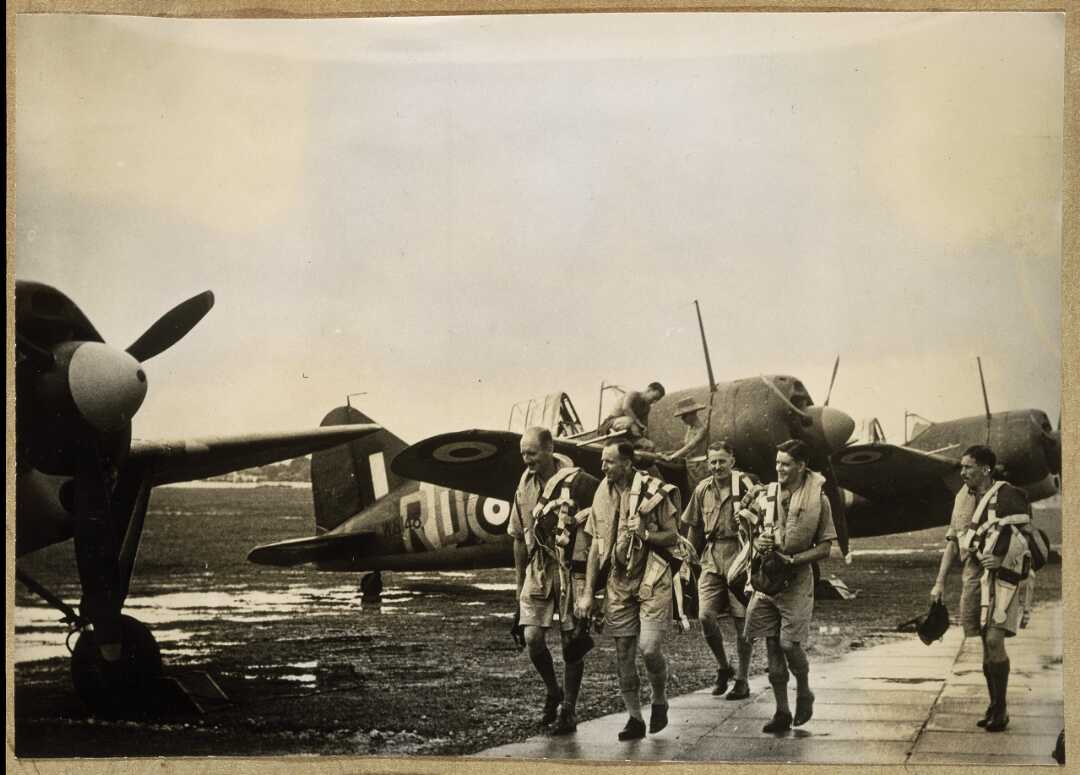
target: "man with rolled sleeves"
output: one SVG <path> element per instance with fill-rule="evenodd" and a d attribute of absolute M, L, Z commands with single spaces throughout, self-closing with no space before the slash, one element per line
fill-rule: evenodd
<path fill-rule="evenodd" d="M 760 636 L 766 638 L 769 678 L 776 704 L 775 716 L 762 728 L 765 733 L 777 733 L 804 724 L 812 717 L 814 696 L 809 685 L 809 663 L 802 646 L 808 638 L 814 600 L 812 563 L 826 558 L 836 535 L 829 502 L 824 492 L 825 477 L 806 467 L 810 449 L 801 441 L 790 439 L 777 447 L 776 466 L 778 481 L 770 484 L 755 497 L 748 509 L 757 520 L 760 529 L 753 548 L 763 557 L 774 553 L 774 561 L 787 567 L 790 575 L 786 588 L 769 595 L 755 589 L 747 608 L 746 639 L 751 643 Z M 789 670 L 796 679 L 796 710 L 793 718 L 788 702 L 787 687 Z"/>
<path fill-rule="evenodd" d="M 997 457 L 989 447 L 974 444 L 961 455 L 960 475 L 964 486 L 957 492 L 938 574 L 930 595 L 932 601 L 941 601 L 947 576 L 955 558 L 960 557 L 962 564 L 962 585 L 960 603 L 960 621 L 966 637 L 980 637 L 983 651 L 983 671 L 991 703 L 976 725 L 992 732 L 1003 731 L 1008 724 L 1006 697 L 1010 665 L 1004 639 L 1017 633 L 1023 608 L 1023 577 L 1012 583 L 1007 577 L 1013 563 L 1022 571 L 1031 563 L 1026 543 L 1011 530 L 1001 542 L 987 539 L 997 535 L 995 524 L 1030 524 L 1030 507 L 1024 492 L 1004 482 L 995 482 L 993 476 Z M 1001 546 L 1002 554 L 994 552 L 995 546 Z"/>
<path fill-rule="evenodd" d="M 677 544 L 676 517 L 679 507 L 678 489 L 633 467 L 634 446 L 626 441 L 605 445 L 602 454 L 603 479 L 596 491 L 586 529 L 592 540 L 588 557 L 584 590 L 577 603 L 577 614 L 584 618 L 590 614 L 597 581 L 606 569 L 604 631 L 615 639 L 619 687 L 630 719 L 618 736 L 621 741 L 640 739 L 647 734 L 640 703 L 636 655 L 640 650 L 652 690 L 652 706 L 648 731 L 655 734 L 667 726 L 668 703 L 666 694 L 667 664 L 661 648 L 664 634 L 671 627 L 673 581 L 669 549 Z"/>
<path fill-rule="evenodd" d="M 575 709 L 583 674 L 583 658 L 568 651 L 576 623 L 567 602 L 574 594 L 563 586 L 560 577 L 569 579 L 579 593 L 584 584 L 584 568 L 588 545 L 584 530 L 584 518 L 576 519 L 579 511 L 588 507 L 599 481 L 572 465 L 568 459 L 555 455 L 552 435 L 546 428 L 534 427 L 526 430 L 520 441 L 520 451 L 526 466 L 517 488 L 507 530 L 514 539 L 514 554 L 518 593 L 518 624 L 524 628 L 524 639 L 531 661 L 545 684 L 546 697 L 540 724 L 554 724 L 552 734 L 569 734 L 576 729 Z M 555 611 L 560 610 L 560 626 L 564 660 L 564 691 L 557 681 L 553 661 L 546 643 L 546 634 L 553 624 Z M 573 567 L 559 567 L 564 563 Z"/>
<path fill-rule="evenodd" d="M 735 455 L 727 441 L 718 441 L 709 446 L 707 454 L 708 465 L 712 475 L 697 485 L 680 519 L 681 524 L 687 526 L 692 544 L 703 547 L 701 553 L 701 570 L 698 580 L 699 615 L 705 639 L 717 662 L 717 674 L 713 695 L 723 695 L 731 678 L 735 678 L 735 685 L 727 695 L 728 700 L 746 699 L 749 695 L 748 674 L 751 649 L 743 634 L 746 611 L 742 601 L 728 590 L 727 579 L 728 571 L 742 547 L 738 515 L 742 498 L 752 490 L 756 480 L 751 476 L 735 469 Z M 738 673 L 732 671 L 725 653 L 721 623 L 723 618 L 731 618 L 735 627 L 738 658 Z"/>

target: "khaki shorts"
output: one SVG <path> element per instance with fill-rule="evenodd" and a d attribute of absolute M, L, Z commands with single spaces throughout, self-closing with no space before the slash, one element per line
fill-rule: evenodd
<path fill-rule="evenodd" d="M 706 611 L 714 611 L 718 617 L 725 617 L 744 618 L 746 614 L 746 608 L 728 589 L 724 576 L 710 571 L 701 574 L 698 580 L 698 595 L 699 615 Z"/>
<path fill-rule="evenodd" d="M 813 572 L 808 564 L 796 569 L 795 576 L 787 589 L 776 595 L 771 596 L 755 591 L 750 600 L 746 610 L 745 639 L 750 640 L 766 637 L 778 637 L 782 640 L 804 644 L 809 636 L 809 629 L 813 608 Z"/>
<path fill-rule="evenodd" d="M 609 576 L 606 592 L 604 633 L 613 637 L 630 637 L 639 635 L 643 630 L 664 632 L 671 627 L 673 618 L 672 583 L 672 573 L 669 568 L 654 584 L 645 589 L 640 579 L 628 579 L 614 569 Z"/>
<path fill-rule="evenodd" d="M 980 582 L 983 572 L 981 565 L 975 560 L 970 558 L 964 562 L 962 573 L 962 585 L 960 603 L 960 623 L 966 637 L 980 637 L 982 633 L 980 611 L 982 599 Z M 1019 621 L 1022 611 L 1022 587 L 1018 588 L 1006 610 L 1005 621 L 996 622 L 989 626 L 1004 630 L 1007 637 L 1015 636 L 1019 628 Z"/>
<path fill-rule="evenodd" d="M 562 594 L 558 573 L 556 571 L 550 583 L 550 593 L 543 598 L 530 594 L 530 590 L 535 589 L 538 585 L 530 583 L 531 565 L 526 571 L 526 581 L 523 585 L 522 593 L 519 603 L 519 623 L 524 626 L 535 626 L 548 629 L 553 625 L 555 612 L 559 610 L 560 629 L 566 631 L 572 630 L 574 626 L 574 619 L 570 610 L 570 597 Z M 584 593 L 584 577 L 572 576 L 575 597 Z"/>

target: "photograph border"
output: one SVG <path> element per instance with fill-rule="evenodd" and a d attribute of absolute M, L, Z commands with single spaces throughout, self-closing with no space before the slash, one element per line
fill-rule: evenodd
<path fill-rule="evenodd" d="M 751 3 L 710 0 L 647 1 L 513 0 L 368 0 L 278 0 L 182 2 L 163 0 L 16 0 L 6 6 L 7 60 L 7 278 L 6 353 L 14 353 L 15 169 L 15 26 L 16 14 L 92 14 L 182 18 L 322 18 L 555 13 L 674 12 L 1020 11 L 1065 13 L 1065 24 L 1061 302 L 1063 481 L 1080 480 L 1080 453 L 1075 442 L 1080 424 L 1080 298 L 1080 192 L 1080 155 L 1077 145 L 1080 117 L 1077 86 L 1080 76 L 1080 0 L 1061 2 L 991 0 L 980 2 L 949 0 L 878 2 L 835 0 L 775 0 Z M 668 774 L 697 772 L 780 771 L 778 763 L 657 763 L 611 761 L 481 760 L 458 757 L 411 757 L 405 758 L 314 756 L 262 757 L 59 759 L 17 759 L 14 747 L 14 486 L 14 358 L 7 359 L 6 534 L 6 763 L 11 773 L 70 773 L 75 762 L 80 773 L 140 773 L 152 768 L 161 773 L 220 773 L 272 775 L 279 773 L 459 773 L 463 768 L 471 773 L 573 773 L 584 767 L 649 767 L 649 771 Z M 1080 492 L 1062 487 L 1062 582 L 1066 727 L 1073 737 L 1072 767 L 1080 770 L 1080 745 L 1076 744 L 1080 707 L 1076 701 L 1080 635 L 1077 600 L 1080 589 L 1076 571 L 1080 557 L 1075 541 L 1078 532 L 1075 515 L 1080 511 Z M 855 765 L 796 765 L 784 773 L 893 771 L 949 773 L 1018 772 L 1014 767 L 939 765 L 889 767 Z"/>

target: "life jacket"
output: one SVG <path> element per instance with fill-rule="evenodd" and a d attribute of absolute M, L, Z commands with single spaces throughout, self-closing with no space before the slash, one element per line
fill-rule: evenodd
<path fill-rule="evenodd" d="M 1027 514 L 1009 516 L 995 520 L 983 535 L 981 555 L 993 554 L 1001 557 L 1002 565 L 995 570 L 984 570 L 980 582 L 981 597 L 980 620 L 982 627 L 1004 624 L 1007 620 L 1009 607 L 1017 593 L 1019 585 L 1029 577 L 1031 566 L 1031 555 L 1026 537 L 1018 527 L 1031 522 Z"/>
<path fill-rule="evenodd" d="M 961 562 L 965 561 L 974 553 L 980 551 L 983 539 L 992 522 L 997 520 L 998 493 L 1006 483 L 1002 481 L 998 481 L 991 486 L 978 502 L 966 528 L 957 538 Z"/>
<path fill-rule="evenodd" d="M 534 524 L 540 526 L 546 537 L 553 540 L 551 545 L 545 544 L 547 548 L 553 550 L 559 563 L 565 567 L 578 566 L 572 569 L 578 572 L 584 573 L 584 560 L 573 561 L 573 556 L 578 530 L 583 526 L 589 515 L 589 510 L 585 508 L 580 509 L 573 498 L 572 484 L 582 469 L 572 466 L 559 469 L 546 483 L 533 511 Z"/>

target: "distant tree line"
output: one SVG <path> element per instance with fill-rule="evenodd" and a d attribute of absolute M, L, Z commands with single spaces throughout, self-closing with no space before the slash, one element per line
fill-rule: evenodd
<path fill-rule="evenodd" d="M 267 465 L 244 469 L 212 478 L 211 481 L 237 482 L 310 482 L 310 456 L 302 456 L 288 461 L 273 463 Z"/>

